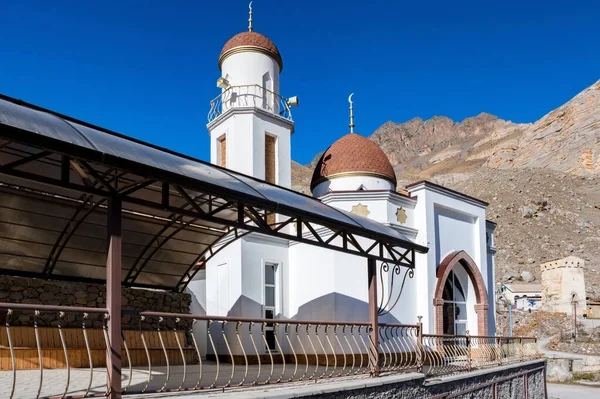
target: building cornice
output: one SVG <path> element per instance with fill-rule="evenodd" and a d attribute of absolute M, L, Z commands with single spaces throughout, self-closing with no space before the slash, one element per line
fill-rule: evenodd
<path fill-rule="evenodd" d="M 411 194 L 420 190 L 426 189 L 433 192 L 459 200 L 484 209 L 490 204 L 482 200 L 472 197 L 468 195 L 445 187 L 428 181 L 423 180 L 423 181 L 416 182 L 406 186 L 406 188 Z"/>
<path fill-rule="evenodd" d="M 240 106 L 236 105 L 231 107 L 206 125 L 209 133 L 226 120 L 228 116 L 235 115 L 254 114 L 258 114 L 267 118 L 273 123 L 277 124 L 285 128 L 289 128 L 291 133 L 289 134 L 294 134 L 294 122 L 290 120 L 273 113 L 254 106 Z"/>
<path fill-rule="evenodd" d="M 322 202 L 328 204 L 332 202 L 341 201 L 372 200 L 385 200 L 391 202 L 392 204 L 409 208 L 413 210 L 416 204 L 416 199 L 388 190 L 374 190 L 372 191 L 332 191 L 318 198 L 322 201 Z"/>
<path fill-rule="evenodd" d="M 258 243 L 273 245 L 284 247 L 288 247 L 290 243 L 290 240 L 277 237 L 272 237 L 257 233 L 249 233 L 242 238 L 244 241 Z"/>

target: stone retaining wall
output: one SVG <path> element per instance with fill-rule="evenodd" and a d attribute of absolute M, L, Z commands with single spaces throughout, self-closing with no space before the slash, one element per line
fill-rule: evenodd
<path fill-rule="evenodd" d="M 296 391 L 293 397 L 343 399 L 357 398 L 382 399 L 397 399 L 442 398 L 449 394 L 459 394 L 458 398 L 481 399 L 500 398 L 523 399 L 541 399 L 545 398 L 546 383 L 544 377 L 545 360 L 539 360 L 503 366 L 456 375 L 429 378 L 417 373 L 357 381 L 348 380 L 347 387 L 339 386 L 332 387 L 315 392 L 320 388 L 312 387 Z M 290 396 L 276 394 L 264 397 L 283 399 Z M 488 383 L 499 381 L 496 388 Z M 525 377 L 521 374 L 526 371 L 532 372 Z M 362 385 L 359 389 L 356 385 Z M 479 389 L 483 385 L 489 385 Z"/>
<path fill-rule="evenodd" d="M 90 307 L 105 307 L 106 286 L 98 284 L 79 283 L 18 277 L 1 276 L 0 281 L 0 302 L 48 305 Z M 123 288 L 122 293 L 122 303 L 123 309 L 169 312 L 174 313 L 190 313 L 191 297 L 188 293 L 178 293 L 155 290 Z M 15 312 L 10 319 L 10 325 L 22 325 L 29 326 L 33 325 L 33 312 Z M 56 326 L 58 322 L 58 312 L 43 312 L 38 318 L 38 326 Z M 68 327 L 82 327 L 82 315 L 66 313 L 63 326 Z M 139 318 L 123 315 L 123 329 L 140 329 L 140 323 Z M 94 328 L 99 328 L 103 326 L 102 317 L 90 315 L 87 325 Z M 142 324 L 142 328 L 157 328 L 157 320 L 148 320 Z M 164 325 L 168 328 L 172 328 L 174 324 L 172 320 L 166 320 Z M 5 322 L 6 312 L 1 312 L 0 321 Z"/>

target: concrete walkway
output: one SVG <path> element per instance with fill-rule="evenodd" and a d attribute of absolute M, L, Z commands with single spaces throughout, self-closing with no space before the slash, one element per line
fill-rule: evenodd
<path fill-rule="evenodd" d="M 538 341 L 539 352 L 547 358 L 570 359 L 578 359 L 591 358 L 600 361 L 600 356 L 579 354 L 569 352 L 555 351 L 547 349 L 546 347 L 549 343 L 555 336 L 540 338 Z"/>
<path fill-rule="evenodd" d="M 600 387 L 585 386 L 581 385 L 564 384 L 560 384 L 548 383 L 548 393 L 549 399 L 596 399 L 600 398 Z"/>

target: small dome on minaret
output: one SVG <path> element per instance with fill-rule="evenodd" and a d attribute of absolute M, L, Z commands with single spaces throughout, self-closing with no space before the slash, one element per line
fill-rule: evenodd
<path fill-rule="evenodd" d="M 242 52 L 258 52 L 263 53 L 271 57 L 278 63 L 280 71 L 281 72 L 283 65 L 282 58 L 278 49 L 270 39 L 263 35 L 253 31 L 252 22 L 252 2 L 250 2 L 249 9 L 249 21 L 248 31 L 239 33 L 228 40 L 224 46 L 221 52 L 218 63 L 220 69 L 223 62 L 228 56 Z"/>

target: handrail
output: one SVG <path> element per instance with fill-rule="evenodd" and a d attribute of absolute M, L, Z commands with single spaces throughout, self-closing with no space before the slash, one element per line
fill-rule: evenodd
<path fill-rule="evenodd" d="M 518 337 L 424 334 L 422 324 L 379 323 L 376 332 L 368 322 L 277 319 L 220 316 L 123 309 L 121 314 L 129 319 L 129 325 L 122 330 L 121 338 L 125 353 L 123 368 L 126 383 L 122 388 L 128 393 L 170 392 L 214 388 L 225 389 L 231 386 L 243 386 L 323 379 L 354 375 L 375 375 L 375 369 L 385 373 L 421 372 L 426 375 L 439 375 L 461 373 L 539 358 L 536 337 Z M 92 357 L 92 351 L 109 347 L 106 332 L 107 309 L 98 308 L 10 303 L 0 303 L 0 309 L 6 312 L 5 328 L 8 346 L 1 348 L 10 350 L 13 375 L 12 384 L 7 387 L 7 397 L 14 396 L 17 377 L 26 378 L 17 373 L 16 353 L 24 342 L 32 342 L 29 336 L 15 337 L 14 333 L 27 334 L 27 330 L 13 329 L 23 323 L 17 313 L 34 311 L 35 348 L 39 358 L 43 350 L 60 351 L 65 361 L 64 392 L 70 391 L 69 397 L 84 397 L 97 394 L 89 389 L 105 376 L 93 372 L 97 366 L 104 367 L 104 357 Z M 100 345 L 97 335 L 88 335 L 92 326 L 96 330 L 98 322 L 90 314 L 104 314 L 104 343 Z M 86 356 L 71 357 L 69 339 L 85 342 Z M 89 369 L 89 377 L 83 381 L 73 381 L 70 369 L 84 366 Z M 39 366 L 38 390 L 42 386 L 44 370 L 48 365 L 40 359 L 27 364 Z M 58 326 L 48 323 L 42 313 L 60 313 Z M 46 323 L 45 340 L 39 340 L 42 331 L 39 322 Z M 77 313 L 68 323 L 64 318 L 65 313 Z M 166 373 L 156 373 L 156 366 L 166 366 Z M 182 367 L 183 377 L 179 378 L 174 367 Z M 198 336 L 206 340 L 204 347 L 199 345 Z M 373 363 L 370 357 L 377 353 L 378 363 Z M 377 338 L 377 348 L 373 347 L 373 333 Z M 71 328 L 68 335 L 63 333 L 64 326 Z M 139 329 L 132 329 L 131 323 L 139 323 Z M 141 373 L 132 367 L 147 367 Z M 47 328 L 58 328 L 58 335 Z M 49 387 L 43 387 L 43 397 Z M 71 327 L 79 327 L 82 331 L 78 332 Z M 196 336 L 199 331 L 204 331 L 204 335 Z M 98 386 L 102 392 L 104 381 Z"/>
<path fill-rule="evenodd" d="M 161 318 L 159 317 L 168 318 L 193 319 L 197 320 L 208 321 L 240 322 L 247 323 L 251 322 L 258 323 L 269 323 L 311 325 L 317 324 L 326 325 L 345 325 L 366 326 L 370 326 L 371 324 L 367 322 L 341 321 L 329 321 L 307 320 L 281 319 L 248 318 L 244 317 L 214 316 L 208 315 L 192 314 L 172 313 L 149 311 L 139 311 L 124 309 L 121 314 L 137 316 Z M 401 325 L 405 327 L 410 325 Z"/>
<path fill-rule="evenodd" d="M 287 99 L 272 91 L 257 84 L 251 85 L 243 85 L 231 86 L 226 89 L 220 94 L 210 101 L 210 108 L 208 114 L 208 122 L 211 122 L 230 109 L 237 108 L 256 108 L 261 109 L 291 121 L 292 117 L 291 109 Z"/>
<path fill-rule="evenodd" d="M 87 307 L 65 306 L 45 305 L 34 304 L 30 304 L 8 303 L 0 302 L 0 310 L 12 310 L 35 311 L 58 312 L 62 311 L 66 312 L 83 313 L 97 314 L 108 313 L 108 310 L 105 308 Z"/>

